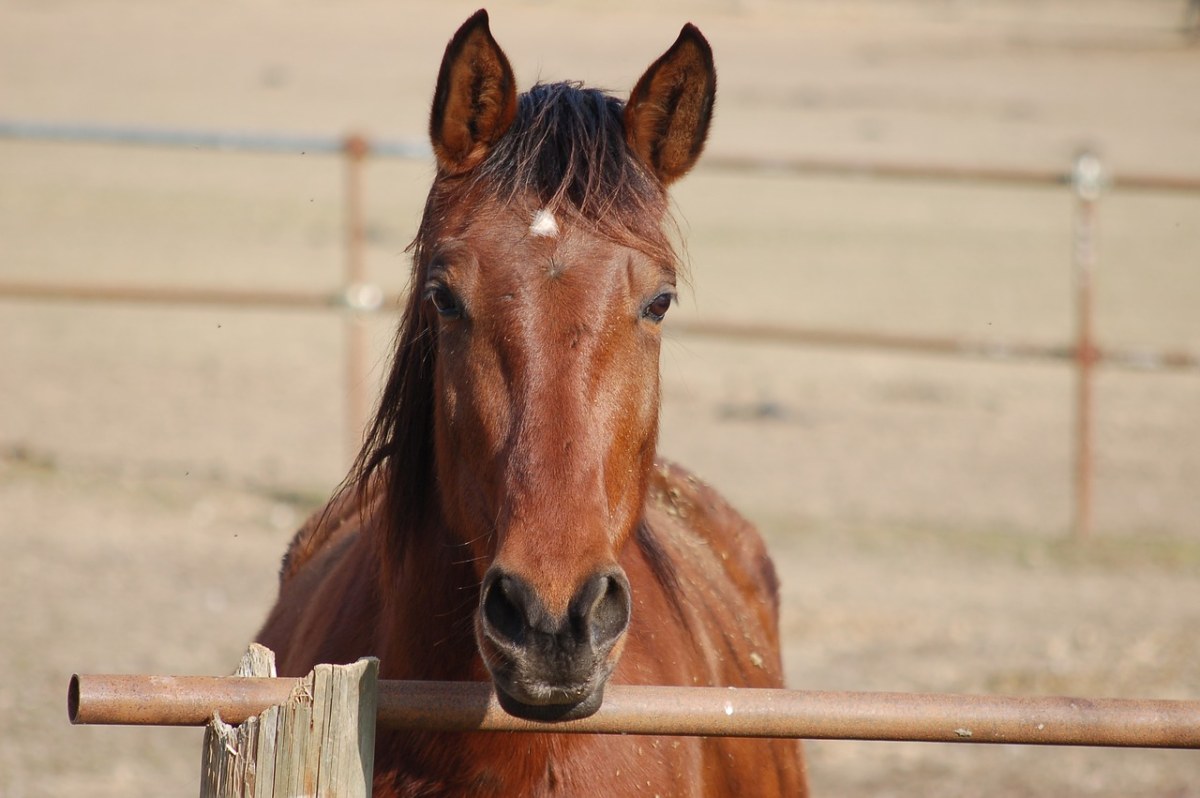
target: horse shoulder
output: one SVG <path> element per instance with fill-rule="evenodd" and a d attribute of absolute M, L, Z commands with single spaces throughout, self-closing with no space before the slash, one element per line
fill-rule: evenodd
<path fill-rule="evenodd" d="M 374 580 L 361 578 L 373 568 L 373 548 L 365 527 L 375 522 L 378 495 L 370 491 L 344 490 L 311 515 L 292 540 L 282 561 L 278 598 L 256 639 L 275 651 L 280 675 L 302 675 L 319 662 L 349 662 L 370 653 L 374 632 L 370 623 L 375 613 Z"/>
<path fill-rule="evenodd" d="M 778 686 L 782 681 L 778 628 L 779 584 L 776 571 L 761 535 L 717 491 L 681 467 L 661 461 L 653 468 L 646 504 L 648 533 L 662 550 L 676 576 L 677 605 L 690 617 L 691 634 L 699 644 L 726 660 L 739 659 L 736 663 L 726 661 L 718 680 L 738 680 L 750 686 Z"/>
<path fill-rule="evenodd" d="M 637 606 L 652 616 L 639 619 L 635 609 L 630 645 L 621 663 L 641 663 L 643 670 L 668 670 L 667 677 L 680 684 L 775 688 L 784 686 L 778 626 L 779 580 L 762 536 L 719 493 L 685 469 L 660 461 L 653 469 L 645 509 L 646 527 L 639 537 L 637 568 L 649 563 L 662 589 L 658 591 L 669 600 L 647 598 Z M 798 741 L 707 738 L 696 742 L 702 776 L 692 781 L 704 795 L 806 796 L 804 756 Z M 626 678 L 637 679 L 637 672 L 626 672 Z"/>
<path fill-rule="evenodd" d="M 382 497 L 378 482 L 373 482 L 363 491 L 354 486 L 348 486 L 339 491 L 324 505 L 312 513 L 291 540 L 282 560 L 280 572 L 280 584 L 285 584 L 299 573 L 318 555 L 327 551 L 345 537 L 355 533 Z"/>
<path fill-rule="evenodd" d="M 686 469 L 675 464 L 659 460 L 652 473 L 648 503 L 676 522 L 676 526 L 705 544 L 719 560 L 725 572 L 747 600 L 769 608 L 773 626 L 777 623 L 779 604 L 779 581 L 775 567 L 764 540 L 754 525 L 742 516 L 720 493 Z"/>

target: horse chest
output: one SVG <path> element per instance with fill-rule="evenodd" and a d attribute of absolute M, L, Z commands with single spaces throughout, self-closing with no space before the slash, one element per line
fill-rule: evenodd
<path fill-rule="evenodd" d="M 387 761 L 377 763 L 375 795 L 402 798 L 475 798 L 513 796 L 568 798 L 575 796 L 697 796 L 713 794 L 696 775 L 704 772 L 704 744 L 699 739 L 610 736 L 537 736 L 521 734 L 472 735 L 462 746 L 442 746 L 440 750 L 457 750 L 460 756 L 425 762 L 413 769 L 413 752 L 397 752 Z"/>

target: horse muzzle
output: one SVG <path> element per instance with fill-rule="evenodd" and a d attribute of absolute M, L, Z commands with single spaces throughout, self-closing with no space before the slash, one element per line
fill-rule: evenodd
<path fill-rule="evenodd" d="M 614 669 L 630 619 L 631 598 L 628 580 L 620 568 L 614 567 L 591 575 L 576 592 L 562 615 L 550 613 L 533 586 L 522 577 L 493 565 L 483 580 L 476 629 L 481 653 L 493 679 L 501 706 L 512 715 L 531 720 L 567 720 L 592 715 L 602 703 L 604 685 Z"/>

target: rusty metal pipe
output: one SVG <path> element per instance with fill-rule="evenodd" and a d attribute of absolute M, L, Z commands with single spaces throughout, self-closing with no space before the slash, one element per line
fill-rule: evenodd
<path fill-rule="evenodd" d="M 784 157 L 774 158 L 755 155 L 709 154 L 700 164 L 704 170 L 752 173 L 874 179 L 1025 186 L 1051 186 L 1072 184 L 1073 173 L 1053 168 L 1029 168 L 914 161 L 892 161 L 862 158 Z M 1157 173 L 1123 172 L 1110 180 L 1115 189 L 1135 191 L 1192 193 L 1200 190 L 1200 176 Z"/>
<path fill-rule="evenodd" d="M 202 726 L 210 720 L 215 710 L 228 722 L 238 724 L 271 706 L 287 701 L 298 680 L 274 678 L 120 675 L 72 675 L 68 690 L 68 716 L 72 724 L 176 726 Z"/>
<path fill-rule="evenodd" d="M 1049 344 L 1026 341 L 974 339 L 841 329 L 823 328 L 724 320 L 675 318 L 668 331 L 675 334 L 741 342 L 902 351 L 911 353 L 1011 361 L 1026 360 L 1074 360 L 1077 356 L 1076 345 Z M 1093 363 L 1139 370 L 1200 370 L 1200 354 L 1180 350 L 1132 349 L 1096 346 L 1093 342 L 1090 350 Z"/>
<path fill-rule="evenodd" d="M 1076 540 L 1083 540 L 1090 536 L 1092 520 L 1094 425 L 1094 369 L 1097 359 L 1094 328 L 1094 276 L 1096 264 L 1096 208 L 1105 180 L 1103 167 L 1097 155 L 1084 151 L 1075 158 L 1072 176 L 1072 185 L 1076 201 L 1073 229 L 1072 263 L 1075 288 L 1076 344 L 1075 463 L 1074 477 L 1075 503 L 1073 535 Z"/>
<path fill-rule="evenodd" d="M 489 683 L 379 681 L 378 722 L 384 728 L 441 731 L 492 731 L 757 737 L 1171 748 L 1200 748 L 1200 701 L 973 696 L 945 694 L 871 693 L 609 685 L 602 708 L 590 718 L 559 723 L 536 723 L 509 716 L 498 704 Z M 68 713 L 72 724 L 163 725 L 190 726 L 205 724 L 216 710 L 226 722 L 236 723 L 288 698 L 297 680 L 235 677 L 175 677 L 75 675 L 68 690 Z"/>
<path fill-rule="evenodd" d="M 671 334 L 753 343 L 906 351 L 913 353 L 1002 360 L 1074 360 L 1077 356 L 1077 346 L 1005 340 L 971 339 L 745 322 L 678 318 L 671 322 Z M 341 292 L 222 289 L 191 287 L 148 287 L 124 285 L 80 285 L 0 280 L 0 300 L 126 302 L 140 304 L 223 306 L 263 309 L 300 309 L 347 308 L 357 314 L 394 311 L 403 301 L 401 295 L 385 295 L 369 282 L 348 286 Z M 1092 344 L 1093 363 L 1138 370 L 1200 371 L 1200 353 L 1178 350 L 1102 348 Z"/>
<path fill-rule="evenodd" d="M 1076 346 L 1017 341 L 972 339 L 746 322 L 678 318 L 671 322 L 671 334 L 756 343 L 905 351 L 914 353 L 1002 360 L 1071 360 L 1077 358 Z M 358 314 L 395 311 L 404 298 L 399 295 L 385 295 L 369 282 L 348 287 L 341 292 L 222 289 L 190 287 L 147 287 L 124 285 L 80 285 L 0 280 L 0 300 L 129 302 L 134 304 L 211 305 L 264 309 L 299 309 L 347 308 Z M 1103 348 L 1093 345 L 1092 356 L 1094 363 L 1137 370 L 1200 371 L 1200 353 L 1177 350 Z"/>
<path fill-rule="evenodd" d="M 257 309 L 304 310 L 334 308 L 348 308 L 357 312 L 391 309 L 400 301 L 400 296 L 384 296 L 375 285 L 361 284 L 347 287 L 341 291 L 212 288 L 195 286 L 144 286 L 121 284 L 74 284 L 0 280 L 0 299 L 43 301 L 87 302 L 237 307 Z"/>
<path fill-rule="evenodd" d="M 65 124 L 0 118 L 0 139 L 211 150 L 226 152 L 338 154 L 344 152 L 345 140 L 336 136 L 135 127 L 92 124 Z M 862 158 L 780 157 L 710 153 L 700 162 L 703 170 L 814 175 L 1024 185 L 1063 185 L 1070 182 L 1070 176 L 1062 170 L 911 161 L 905 162 Z M 1126 172 L 1113 179 L 1113 187 L 1124 190 L 1180 192 L 1200 192 L 1200 175 Z M 432 153 L 425 139 L 367 139 L 372 156 L 427 161 Z"/>
<path fill-rule="evenodd" d="M 362 134 L 349 134 L 345 141 L 345 245 L 344 282 L 347 287 L 347 305 L 357 312 L 345 316 L 345 393 L 347 462 L 352 463 L 360 448 L 370 414 L 370 400 L 368 394 L 368 356 L 369 344 L 363 312 L 373 310 L 371 302 L 382 299 L 382 293 L 375 287 L 374 296 L 370 296 L 372 287 L 368 282 L 365 258 L 366 244 L 366 226 L 364 204 L 364 169 L 370 146 Z"/>
<path fill-rule="evenodd" d="M 137 304 L 173 304 L 292 309 L 307 309 L 333 307 L 339 302 L 339 296 L 330 292 L 291 290 L 253 290 L 192 287 L 144 286 L 113 284 L 66 284 L 0 281 L 0 298 L 52 301 L 68 301 L 125 302 Z"/>

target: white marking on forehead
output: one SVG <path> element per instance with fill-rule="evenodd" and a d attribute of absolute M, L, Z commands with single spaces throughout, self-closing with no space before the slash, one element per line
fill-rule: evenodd
<path fill-rule="evenodd" d="M 530 228 L 530 233 L 535 236 L 552 238 L 557 237 L 559 230 L 557 222 L 552 212 L 543 208 L 536 213 Z"/>

